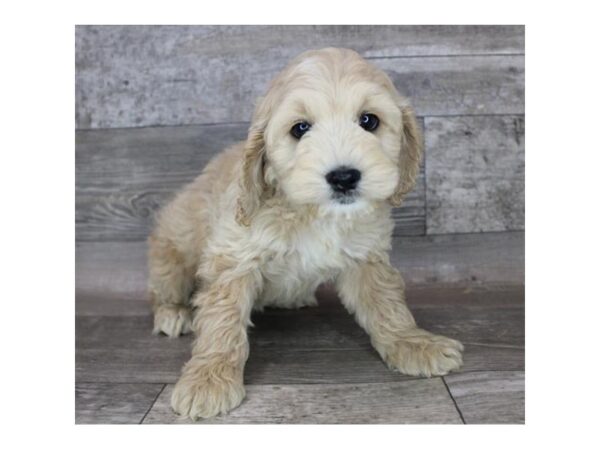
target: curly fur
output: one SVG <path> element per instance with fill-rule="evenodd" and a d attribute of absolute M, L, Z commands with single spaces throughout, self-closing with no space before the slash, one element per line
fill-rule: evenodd
<path fill-rule="evenodd" d="M 389 213 L 415 185 L 422 151 L 422 138 L 411 107 L 397 92 L 388 77 L 351 50 L 330 48 L 304 53 L 291 62 L 272 83 L 265 97 L 258 101 L 246 141 L 232 146 L 215 157 L 196 180 L 187 186 L 159 213 L 156 226 L 149 240 L 150 296 L 155 317 L 154 332 L 174 337 L 193 330 L 196 335 L 192 355 L 174 389 L 171 404 L 176 413 L 196 419 L 224 413 L 239 405 L 244 398 L 243 371 L 249 352 L 247 333 L 251 311 L 268 305 L 291 308 L 315 304 L 314 291 L 321 282 L 334 280 L 342 302 L 369 334 L 375 348 L 390 367 L 411 375 L 441 375 L 462 365 L 461 343 L 419 329 L 404 301 L 404 284 L 398 271 L 391 266 L 388 258 L 393 224 Z M 339 165 L 354 166 L 363 173 L 353 202 L 341 204 L 333 196 L 324 174 Z M 365 110 L 378 115 L 381 124 L 374 133 L 365 132 L 356 121 Z M 310 131 L 299 140 L 290 136 L 289 129 L 300 119 L 312 123 Z"/>

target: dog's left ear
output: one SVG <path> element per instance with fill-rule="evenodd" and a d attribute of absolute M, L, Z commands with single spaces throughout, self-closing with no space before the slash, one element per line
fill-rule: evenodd
<path fill-rule="evenodd" d="M 244 226 L 249 226 L 253 216 L 256 214 L 264 197 L 270 190 L 265 180 L 264 174 L 266 161 L 265 158 L 265 153 L 264 131 L 266 127 L 266 120 L 262 120 L 258 117 L 255 117 L 250 127 L 248 135 L 243 152 L 243 158 L 241 170 L 241 176 L 239 181 L 240 191 L 237 203 L 236 220 L 237 223 Z"/>
<path fill-rule="evenodd" d="M 399 182 L 395 191 L 390 198 L 390 203 L 394 206 L 400 206 L 406 194 L 414 187 L 419 173 L 423 147 L 423 137 L 412 107 L 406 106 L 401 106 L 402 122 L 402 134 L 400 146 L 399 171 L 400 175 Z"/>

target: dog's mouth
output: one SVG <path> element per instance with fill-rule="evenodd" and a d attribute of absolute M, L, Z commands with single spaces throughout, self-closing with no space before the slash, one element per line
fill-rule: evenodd
<path fill-rule="evenodd" d="M 359 193 L 355 190 L 345 192 L 333 192 L 331 196 L 332 200 L 337 203 L 343 205 L 348 205 L 356 202 Z"/>

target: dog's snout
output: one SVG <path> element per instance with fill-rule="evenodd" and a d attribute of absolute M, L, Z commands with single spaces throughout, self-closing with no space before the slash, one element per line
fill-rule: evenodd
<path fill-rule="evenodd" d="M 357 185 L 361 178 L 361 172 L 356 169 L 343 166 L 330 171 L 326 176 L 326 179 L 334 191 L 344 193 L 356 188 Z"/>

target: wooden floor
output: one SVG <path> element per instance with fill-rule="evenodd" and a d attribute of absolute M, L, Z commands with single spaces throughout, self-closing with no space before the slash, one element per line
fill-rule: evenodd
<path fill-rule="evenodd" d="M 294 311 L 269 309 L 252 317 L 254 325 L 250 332 L 251 350 L 245 373 L 247 396 L 241 406 L 228 415 L 201 423 L 524 423 L 524 289 L 522 284 L 507 281 L 507 267 L 491 267 L 503 273 L 499 284 L 482 263 L 472 269 L 488 275 L 470 282 L 411 282 L 422 273 L 407 271 L 409 303 L 419 324 L 429 330 L 461 340 L 465 344 L 464 365 L 459 372 L 429 379 L 409 377 L 389 371 L 369 343 L 369 338 L 347 313 L 329 288 L 325 287 L 318 292 L 319 306 Z M 182 365 L 190 355 L 191 336 L 174 339 L 151 335 L 152 317 L 143 293 L 143 244 L 83 244 L 77 246 L 76 387 L 76 423 L 184 423 L 169 408 L 169 397 Z M 421 247 L 413 244 L 413 256 L 439 250 L 441 260 L 449 248 L 424 237 Z M 498 240 L 522 242 L 522 233 L 478 238 L 484 253 L 487 239 L 497 246 Z M 477 260 L 477 251 L 464 244 L 466 258 Z M 458 266 L 443 264 L 436 269 L 441 273 L 456 271 Z M 391 255 L 400 265 L 407 264 L 407 260 Z M 124 274 L 136 272 L 140 275 L 124 280 Z"/>

